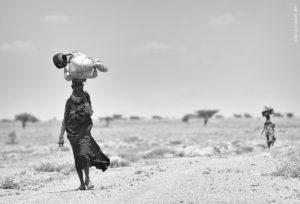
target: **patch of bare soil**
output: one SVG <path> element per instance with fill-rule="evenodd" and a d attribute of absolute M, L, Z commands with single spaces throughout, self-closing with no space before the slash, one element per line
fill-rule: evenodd
<path fill-rule="evenodd" d="M 281 177 L 275 177 L 271 175 L 278 164 L 268 152 L 264 152 L 256 155 L 243 155 L 225 158 L 211 157 L 175 158 L 170 159 L 150 160 L 133 165 L 135 166 L 109 169 L 104 173 L 96 170 L 91 170 L 91 176 L 92 180 L 95 185 L 95 189 L 82 191 L 74 191 L 80 185 L 74 171 L 71 176 L 62 180 L 56 180 L 39 189 L 23 191 L 15 191 L 11 190 L 9 194 L 3 189 L 0 190 L 0 203 L 83 203 L 195 203 L 299 203 L 300 197 L 300 182 L 296 179 L 285 179 Z"/>

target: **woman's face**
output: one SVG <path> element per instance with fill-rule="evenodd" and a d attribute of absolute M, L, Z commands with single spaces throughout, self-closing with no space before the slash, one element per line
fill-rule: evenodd
<path fill-rule="evenodd" d="M 72 87 L 74 91 L 77 96 L 82 96 L 84 94 L 83 85 L 84 84 L 74 84 L 76 85 L 72 85 Z"/>
<path fill-rule="evenodd" d="M 63 54 L 61 54 L 57 57 L 59 58 L 59 63 L 56 65 L 60 68 L 62 68 L 66 67 L 66 66 L 68 62 L 68 56 Z"/>

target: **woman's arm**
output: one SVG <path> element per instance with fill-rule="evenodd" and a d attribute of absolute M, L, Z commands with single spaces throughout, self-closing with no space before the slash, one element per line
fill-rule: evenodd
<path fill-rule="evenodd" d="M 61 131 L 58 142 L 59 146 L 59 147 L 64 145 L 64 136 L 65 128 L 65 124 L 64 120 L 63 120 L 61 128 Z"/>
<path fill-rule="evenodd" d="M 93 110 L 92 109 L 90 97 L 88 93 L 86 91 L 85 94 L 83 98 L 85 105 L 85 113 L 91 116 L 93 114 Z"/>
<path fill-rule="evenodd" d="M 261 135 L 264 133 L 266 126 L 265 124 L 261 133 Z"/>
<path fill-rule="evenodd" d="M 96 68 L 101 72 L 107 72 L 108 70 L 108 68 L 102 64 L 102 63 L 98 61 L 99 62 L 95 63 L 94 67 Z"/>
<path fill-rule="evenodd" d="M 63 138 L 64 137 L 64 133 L 66 128 L 65 123 L 65 122 L 63 119 L 61 129 L 60 138 Z"/>
<path fill-rule="evenodd" d="M 64 141 L 64 133 L 66 129 L 66 123 L 69 113 L 69 100 L 67 100 L 65 107 L 64 119 L 63 119 L 61 127 L 61 132 L 59 138 L 59 143 L 58 141 L 59 146 L 62 145 L 63 147 Z"/>

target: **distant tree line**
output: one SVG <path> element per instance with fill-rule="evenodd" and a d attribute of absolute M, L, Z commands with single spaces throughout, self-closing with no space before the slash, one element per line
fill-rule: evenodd
<path fill-rule="evenodd" d="M 215 115 L 215 118 L 221 119 L 225 117 L 221 115 L 216 115 L 214 114 L 218 113 L 218 110 L 214 109 L 210 110 L 199 110 L 194 112 L 196 113 L 189 113 L 184 115 L 181 120 L 185 123 L 189 125 L 189 121 L 193 119 L 203 119 L 204 125 L 207 125 L 209 119 L 213 117 Z M 276 113 L 273 113 L 274 117 L 283 117 L 292 118 L 296 116 L 291 112 L 287 112 L 289 113 L 282 114 L 278 112 L 274 112 Z M 235 118 L 240 118 L 238 119 L 244 118 L 249 119 L 254 117 L 250 114 L 248 113 L 244 113 L 242 114 L 233 114 L 234 119 Z"/>
<path fill-rule="evenodd" d="M 182 118 L 182 122 L 189 124 L 189 121 L 193 119 L 203 119 L 204 126 L 208 124 L 209 119 L 215 115 L 215 117 L 216 118 L 221 119 L 225 117 L 221 115 L 220 114 L 214 115 L 220 111 L 215 109 L 209 110 L 205 109 L 203 110 L 199 110 L 192 114 L 185 114 Z M 1 123 L 6 123 L 16 121 L 20 121 L 21 123 L 23 128 L 25 128 L 28 122 L 33 122 L 31 123 L 37 122 L 40 120 L 39 119 L 33 115 L 29 113 L 20 113 L 15 116 L 14 120 L 4 118 L 0 120 Z M 145 118 L 135 115 L 129 116 L 128 118 L 124 118 L 122 114 L 114 114 L 111 116 L 99 117 L 99 121 L 105 121 L 107 128 L 113 120 L 140 120 Z M 274 117 L 283 118 L 283 117 L 290 118 L 294 118 L 295 116 L 293 112 L 279 113 L 281 112 L 275 112 L 272 114 Z M 253 118 L 252 114 L 247 113 L 243 113 L 245 114 L 233 114 L 234 119 L 235 118 Z M 154 120 L 160 120 L 164 119 L 164 118 L 158 115 L 153 115 L 151 119 Z"/>
<path fill-rule="evenodd" d="M 199 110 L 195 111 L 195 114 L 187 114 L 183 116 L 182 121 L 188 124 L 191 119 L 203 119 L 204 126 L 207 125 L 209 119 L 219 111 L 214 109 L 210 110 L 206 109 L 207 110 Z"/>
<path fill-rule="evenodd" d="M 291 118 L 295 117 L 294 113 L 290 112 L 283 114 L 279 112 L 275 112 L 271 114 L 275 117 L 283 118 L 284 117 Z M 253 116 L 247 113 L 243 113 L 245 114 L 233 114 L 233 117 L 236 118 L 253 118 Z"/>
<path fill-rule="evenodd" d="M 103 121 L 105 121 L 106 125 L 104 126 L 109 127 L 112 121 L 123 120 L 140 120 L 144 118 L 139 116 L 134 115 L 127 117 L 129 118 L 123 117 L 123 115 L 121 114 L 114 114 L 111 116 L 100 117 L 98 118 L 100 122 Z M 156 119 L 158 119 L 157 117 Z"/>
<path fill-rule="evenodd" d="M 233 114 L 233 117 L 236 118 L 252 118 L 252 115 L 248 113 L 243 113 L 245 114 Z"/>

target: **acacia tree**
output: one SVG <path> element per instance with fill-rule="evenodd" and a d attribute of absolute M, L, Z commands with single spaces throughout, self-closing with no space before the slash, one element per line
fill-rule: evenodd
<path fill-rule="evenodd" d="M 16 114 L 15 119 L 16 121 L 20 121 L 22 123 L 22 127 L 25 128 L 28 121 L 29 122 L 37 122 L 40 120 L 31 114 L 27 113 L 22 113 L 17 115 Z"/>
<path fill-rule="evenodd" d="M 242 118 L 242 115 L 240 114 L 233 114 L 234 118 Z"/>
<path fill-rule="evenodd" d="M 215 114 L 219 111 L 217 110 L 200 110 L 196 111 L 197 115 L 198 118 L 203 118 L 204 120 L 204 125 L 207 125 L 208 120 Z"/>
<path fill-rule="evenodd" d="M 162 120 L 164 118 L 162 117 L 157 115 L 153 115 L 152 118 L 152 120 Z"/>
<path fill-rule="evenodd" d="M 113 117 L 107 116 L 105 117 L 100 117 L 99 120 L 101 121 L 105 121 L 106 123 L 106 125 L 104 126 L 109 127 L 110 123 L 113 119 Z"/>
<path fill-rule="evenodd" d="M 139 116 L 129 116 L 129 119 L 132 120 L 140 120 L 142 118 Z"/>
<path fill-rule="evenodd" d="M 223 119 L 225 117 L 222 115 L 216 115 L 215 117 L 219 119 Z"/>
<path fill-rule="evenodd" d="M 123 119 L 121 118 L 123 117 L 122 114 L 115 114 L 111 117 L 115 120 Z"/>
<path fill-rule="evenodd" d="M 199 117 L 198 116 L 194 114 L 185 114 L 182 118 L 182 122 L 187 123 L 185 124 L 189 124 L 190 119 L 195 118 Z"/>
<path fill-rule="evenodd" d="M 292 118 L 294 117 L 294 113 L 290 112 L 288 112 L 287 114 L 286 112 L 286 117 L 291 118 Z"/>
<path fill-rule="evenodd" d="M 189 124 L 189 118 L 190 120 L 189 114 L 187 114 L 183 116 L 182 121 L 183 122 L 187 124 Z"/>
<path fill-rule="evenodd" d="M 244 118 L 252 118 L 252 115 L 248 113 L 244 113 Z"/>
<path fill-rule="evenodd" d="M 281 113 L 279 112 L 278 112 L 274 112 L 273 115 L 275 117 L 280 117 L 281 118 L 285 116 Z"/>

